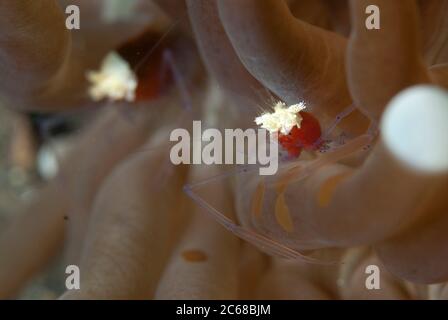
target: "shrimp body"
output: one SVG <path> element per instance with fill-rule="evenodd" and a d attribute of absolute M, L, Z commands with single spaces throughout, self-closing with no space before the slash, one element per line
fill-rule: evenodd
<path fill-rule="evenodd" d="M 270 113 L 266 113 L 256 118 L 255 123 L 276 136 L 280 145 L 288 152 L 289 156 L 295 158 L 299 157 L 303 149 L 311 150 L 315 150 L 320 146 L 322 131 L 318 120 L 308 112 L 303 111 L 306 107 L 303 102 L 289 106 L 282 102 L 277 102 L 274 107 L 274 112 Z"/>
<path fill-rule="evenodd" d="M 321 127 L 318 121 L 314 116 L 307 112 L 301 111 L 300 115 L 302 119 L 300 126 L 300 129 L 297 125 L 292 128 L 289 133 L 285 135 L 280 132 L 278 134 L 278 140 L 280 145 L 288 152 L 289 156 L 295 158 L 299 157 L 303 149 L 308 150 L 315 150 L 319 147 L 320 143 L 319 141 L 321 137 L 322 133 Z"/>

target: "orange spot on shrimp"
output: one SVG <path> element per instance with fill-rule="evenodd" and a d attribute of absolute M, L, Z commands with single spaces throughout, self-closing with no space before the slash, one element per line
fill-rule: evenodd
<path fill-rule="evenodd" d="M 259 218 L 261 214 L 262 210 L 265 192 L 265 184 L 263 179 L 258 185 L 255 191 L 252 201 L 252 213 L 255 217 Z"/>
<path fill-rule="evenodd" d="M 195 249 L 190 249 L 192 250 L 187 250 L 182 253 L 182 256 L 185 261 L 193 263 L 202 262 L 206 261 L 208 259 L 207 255 L 203 251 Z"/>
<path fill-rule="evenodd" d="M 279 173 L 277 178 L 275 182 L 275 187 L 278 195 L 279 194 L 284 193 L 289 184 L 294 181 L 294 180 L 299 173 L 303 170 L 303 166 L 299 164 L 295 163 L 294 166 Z"/>
<path fill-rule="evenodd" d="M 291 218 L 289 209 L 286 203 L 283 192 L 282 194 L 278 195 L 275 206 L 275 216 L 279 225 L 287 232 L 289 233 L 293 231 L 294 230 L 293 223 Z"/>
<path fill-rule="evenodd" d="M 319 206 L 322 207 L 327 207 L 330 203 L 332 199 L 337 186 L 346 178 L 348 177 L 350 173 L 346 172 L 338 175 L 333 176 L 329 178 L 324 182 L 322 184 L 317 195 L 317 201 Z"/>
<path fill-rule="evenodd" d="M 289 184 L 289 177 L 286 177 L 286 178 L 278 180 L 275 185 L 277 194 L 281 194 L 285 192 L 286 189 Z"/>

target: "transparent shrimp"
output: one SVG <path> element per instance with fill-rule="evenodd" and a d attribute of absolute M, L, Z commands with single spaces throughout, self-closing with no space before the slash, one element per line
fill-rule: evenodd
<path fill-rule="evenodd" d="M 163 35 L 148 29 L 114 49 L 118 54 L 129 63 L 138 80 L 138 86 L 136 92 L 136 98 L 134 102 L 103 100 L 96 103 L 90 102 L 85 106 L 55 114 L 38 114 L 32 117 L 36 131 L 40 138 L 40 143 L 45 143 L 46 147 L 52 150 L 56 150 L 58 137 L 52 133 L 60 127 L 69 126 L 69 134 L 77 133 L 91 118 L 102 115 L 101 109 L 111 109 L 116 112 L 131 126 L 136 125 L 136 117 L 142 113 L 135 113 L 136 109 L 146 108 L 150 114 L 148 125 L 152 128 L 153 134 L 158 135 L 159 131 L 167 132 L 166 127 L 177 128 L 187 126 L 197 110 L 194 106 L 189 91 L 190 85 L 182 74 L 172 51 L 176 44 L 177 38 L 176 29 L 177 23 L 173 23 Z M 158 138 L 159 143 L 139 149 L 135 152 L 158 152 L 168 147 L 169 136 L 165 138 Z M 112 146 L 114 142 L 112 130 L 105 138 L 104 142 Z M 179 99 L 177 104 L 174 98 L 165 104 L 166 98 L 174 93 L 178 93 Z M 165 170 L 157 170 L 158 175 L 171 174 Z M 90 101 L 87 91 L 83 99 Z"/>
<path fill-rule="evenodd" d="M 291 227 L 288 217 L 281 217 L 272 218 L 271 222 L 274 226 L 259 223 L 260 215 L 264 208 L 268 192 L 276 192 L 280 195 L 282 190 L 288 183 L 301 181 L 318 170 L 323 166 L 343 160 L 356 153 L 368 151 L 377 134 L 376 124 L 372 122 L 367 132 L 358 136 L 354 136 L 339 129 L 338 124 L 357 109 L 353 106 L 349 106 L 334 119 L 327 127 L 323 128 L 321 137 L 315 141 L 315 148 L 309 149 L 307 153 L 302 155 L 298 158 L 280 157 L 279 171 L 273 177 L 263 177 L 259 176 L 258 166 L 248 165 L 241 165 L 229 170 L 225 170 L 223 174 L 201 181 L 186 185 L 184 189 L 188 195 L 208 212 L 218 222 L 231 232 L 242 239 L 251 243 L 269 254 L 316 264 L 332 264 L 336 261 L 327 261 L 312 254 L 305 255 L 296 249 L 297 240 L 289 239 L 282 230 Z M 223 211 L 203 195 L 215 187 L 218 193 L 224 179 L 231 185 L 243 181 L 255 181 L 250 190 L 255 190 L 253 195 L 246 195 L 252 197 L 250 209 L 237 207 L 238 217 L 234 218 L 232 213 Z M 235 199 L 241 196 L 241 192 L 236 191 Z M 306 243 L 302 241 L 300 244 L 302 248 Z M 249 158 L 254 155 L 245 155 Z M 283 224 L 280 229 L 278 224 Z M 311 232 L 312 226 L 308 226 Z M 278 221 L 283 219 L 283 223 Z M 270 215 L 274 216 L 273 211 Z"/>

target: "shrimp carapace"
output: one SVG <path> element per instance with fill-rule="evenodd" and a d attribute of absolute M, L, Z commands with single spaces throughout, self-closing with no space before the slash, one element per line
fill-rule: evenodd
<path fill-rule="evenodd" d="M 256 124 L 267 130 L 272 134 L 277 135 L 279 144 L 288 152 L 289 156 L 295 158 L 299 157 L 303 149 L 310 150 L 315 150 L 319 148 L 321 141 L 322 130 L 318 120 L 310 113 L 303 111 L 306 107 L 303 102 L 289 106 L 282 102 L 277 102 L 274 107 L 274 112 L 270 113 L 266 113 L 260 116 L 255 119 Z"/>
<path fill-rule="evenodd" d="M 301 111 L 300 115 L 302 119 L 300 124 L 300 128 L 296 125 L 292 128 L 288 134 L 282 134 L 280 131 L 278 134 L 278 140 L 280 145 L 287 151 L 290 156 L 295 158 L 299 157 L 303 149 L 308 150 L 314 150 L 318 149 L 321 143 L 320 141 L 322 133 L 321 127 L 317 119 L 311 114 L 307 112 Z"/>
<path fill-rule="evenodd" d="M 117 49 L 118 54 L 129 63 L 130 67 L 134 70 L 138 80 L 138 83 L 135 94 L 136 101 L 149 100 L 158 98 L 168 86 L 172 84 L 173 79 L 170 68 L 166 67 L 166 61 L 164 61 L 164 51 L 168 49 L 173 40 L 169 35 L 162 40 L 160 33 L 151 30 L 147 30 L 131 39 Z"/>

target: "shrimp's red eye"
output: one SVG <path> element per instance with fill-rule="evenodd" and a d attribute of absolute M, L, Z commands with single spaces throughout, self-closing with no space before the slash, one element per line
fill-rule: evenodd
<path fill-rule="evenodd" d="M 290 156 L 294 157 L 298 157 L 303 149 L 313 149 L 317 148 L 316 142 L 320 139 L 321 135 L 321 128 L 319 123 L 317 119 L 313 117 L 310 113 L 304 112 L 300 112 L 302 119 L 299 129 L 296 125 L 293 127 L 288 135 L 286 135 L 279 133 L 278 136 L 278 140 L 281 146 L 287 151 Z"/>

